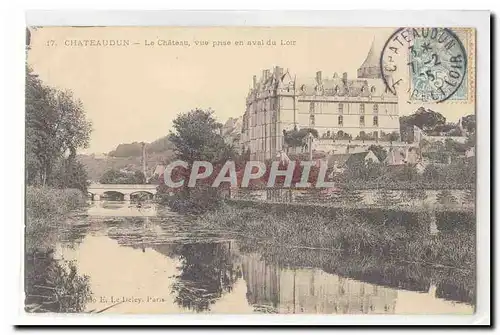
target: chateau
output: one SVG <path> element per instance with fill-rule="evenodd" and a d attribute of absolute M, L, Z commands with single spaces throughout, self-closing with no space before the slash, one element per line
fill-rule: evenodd
<path fill-rule="evenodd" d="M 246 108 L 242 122 L 241 148 L 245 151 L 249 150 L 251 159 L 264 160 L 276 156 L 279 151 L 286 147 L 283 132 L 298 128 L 313 128 L 317 130 L 320 139 L 327 139 L 331 142 L 337 140 L 349 141 L 359 139 L 383 140 L 391 133 L 399 137 L 398 97 L 387 90 L 381 76 L 377 54 L 372 45 L 367 57 L 357 72 L 357 78 L 349 79 L 346 73 L 327 76 L 319 70 L 313 78 L 298 78 L 277 65 L 273 70 L 263 70 L 261 78 L 253 77 L 253 83 L 246 100 Z"/>

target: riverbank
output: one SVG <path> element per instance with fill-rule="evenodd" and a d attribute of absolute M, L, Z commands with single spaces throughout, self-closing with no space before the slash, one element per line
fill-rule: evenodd
<path fill-rule="evenodd" d="M 25 245 L 25 304 L 27 312 L 81 312 L 85 306 L 85 300 L 90 294 L 87 277 L 78 274 L 75 266 L 71 263 L 62 264 L 54 258 L 54 249 L 58 239 L 58 229 L 64 225 L 69 214 L 73 211 L 83 207 L 86 203 L 85 197 L 81 191 L 73 189 L 62 189 L 27 187 L 26 192 Z"/>
<path fill-rule="evenodd" d="M 419 222 L 426 221 L 421 216 L 417 219 L 406 213 L 371 213 L 367 214 L 346 210 L 339 210 L 335 212 L 299 210 L 290 206 L 283 206 L 278 209 L 271 210 L 257 206 L 249 207 L 239 207 L 226 204 L 217 210 L 206 213 L 199 218 L 198 222 L 208 228 L 222 230 L 244 237 L 251 238 L 262 243 L 271 243 L 306 250 L 328 250 L 353 255 L 363 255 L 376 256 L 408 264 L 416 263 L 435 267 L 456 269 L 471 272 L 475 271 L 475 224 L 459 224 L 444 230 L 436 236 L 429 235 L 428 229 L 419 226 Z M 450 221 L 450 217 L 443 220 Z"/>

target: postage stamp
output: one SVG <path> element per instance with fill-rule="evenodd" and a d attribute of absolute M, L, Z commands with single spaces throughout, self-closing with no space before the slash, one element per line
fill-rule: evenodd
<path fill-rule="evenodd" d="M 431 102 L 435 103 L 450 102 L 471 102 L 474 93 L 470 87 L 473 86 L 475 69 L 473 59 L 469 54 L 474 51 L 472 29 L 427 28 L 401 28 L 395 31 L 386 42 L 381 55 L 381 71 L 389 90 L 395 93 L 398 86 L 407 88 L 409 96 L 408 101 L 414 103 Z"/>

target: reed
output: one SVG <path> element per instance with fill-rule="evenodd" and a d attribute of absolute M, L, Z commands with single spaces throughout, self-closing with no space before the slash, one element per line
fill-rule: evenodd
<path fill-rule="evenodd" d="M 405 262 L 417 262 L 438 267 L 442 266 L 473 271 L 475 267 L 475 235 L 473 229 L 467 229 L 462 227 L 445 231 L 436 236 L 432 236 L 424 229 L 420 229 L 410 225 L 401 225 L 389 224 L 382 219 L 376 220 L 369 217 L 358 215 L 350 211 L 341 211 L 334 216 L 326 216 L 322 213 L 312 212 L 308 213 L 293 211 L 270 212 L 257 208 L 241 208 L 225 205 L 218 209 L 204 214 L 197 220 L 200 224 L 212 229 L 221 229 L 251 238 L 284 245 L 342 251 L 349 254 L 361 254 L 387 257 Z"/>

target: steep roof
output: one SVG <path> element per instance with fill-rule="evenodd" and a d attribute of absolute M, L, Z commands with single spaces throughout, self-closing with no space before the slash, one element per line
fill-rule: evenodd
<path fill-rule="evenodd" d="M 363 151 L 361 152 L 351 153 L 337 154 L 333 154 L 328 157 L 328 165 L 332 167 L 334 163 L 336 163 L 338 168 L 339 167 L 360 163 L 365 161 L 366 157 L 372 151 Z"/>
<path fill-rule="evenodd" d="M 352 154 L 347 154 L 349 153 L 345 154 L 333 154 L 328 157 L 328 166 L 333 166 L 335 162 L 337 166 L 337 167 L 341 167 L 345 165 L 347 161 Z"/>
<path fill-rule="evenodd" d="M 382 50 L 376 45 L 374 40 L 371 45 L 370 49 L 367 56 L 365 60 L 361 66 L 358 70 L 358 78 L 381 78 L 380 63 L 380 54 Z"/>

